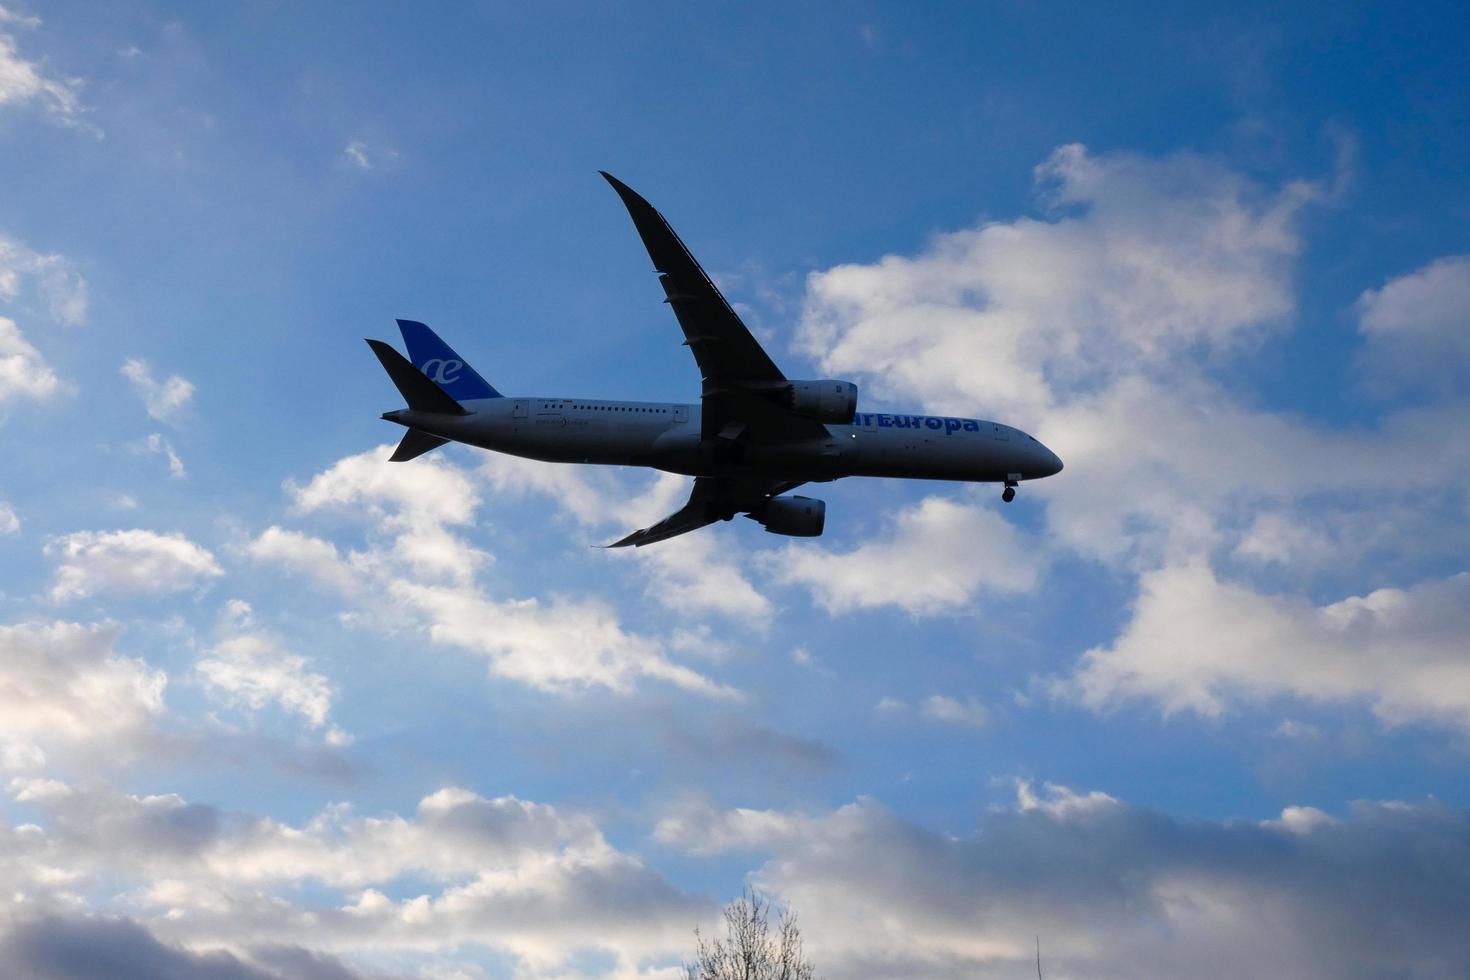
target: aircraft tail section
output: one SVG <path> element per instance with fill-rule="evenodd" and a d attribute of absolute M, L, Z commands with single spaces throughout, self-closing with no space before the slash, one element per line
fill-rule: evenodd
<path fill-rule="evenodd" d="M 468 414 L 463 406 L 389 345 L 381 341 L 369 339 L 367 341 L 411 410 L 438 414 L 459 415 Z"/>
<path fill-rule="evenodd" d="M 416 368 L 454 398 L 460 401 L 503 397 L 500 393 L 487 382 L 456 352 L 425 324 L 417 321 L 398 319 L 398 324 L 408 351 L 408 358 Z"/>
<path fill-rule="evenodd" d="M 408 461 L 435 449 L 449 441 L 449 440 L 417 429 L 409 428 L 398 446 L 389 459 L 394 462 Z"/>

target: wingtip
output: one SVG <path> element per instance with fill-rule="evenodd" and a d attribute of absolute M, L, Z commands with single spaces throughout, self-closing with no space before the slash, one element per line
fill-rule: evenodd
<path fill-rule="evenodd" d="M 647 207 L 651 207 L 643 197 L 625 183 L 606 171 L 598 171 L 628 205 L 638 204 Z"/>

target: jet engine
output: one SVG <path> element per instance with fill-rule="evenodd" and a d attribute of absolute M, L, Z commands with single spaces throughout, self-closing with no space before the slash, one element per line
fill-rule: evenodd
<path fill-rule="evenodd" d="M 851 424 L 854 418 L 857 404 L 857 386 L 851 382 L 832 380 L 816 380 L 812 381 L 792 381 L 785 388 L 783 394 L 786 407 L 794 413 L 826 423 Z"/>
<path fill-rule="evenodd" d="M 822 500 L 798 496 L 770 498 L 760 512 L 749 515 L 764 526 L 767 532 L 786 536 L 813 537 L 822 535 L 825 518 L 825 504 Z"/>

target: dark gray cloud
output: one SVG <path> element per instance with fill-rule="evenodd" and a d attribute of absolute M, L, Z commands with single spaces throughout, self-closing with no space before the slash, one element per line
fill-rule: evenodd
<path fill-rule="evenodd" d="M 20 922 L 0 937 L 0 958 L 5 976 L 30 980 L 275 980 L 360 980 L 363 976 L 335 958 L 296 947 L 271 947 L 258 952 L 253 965 L 226 951 L 195 953 L 162 942 L 139 923 L 125 918 L 78 917 L 72 918 L 52 915 Z"/>
<path fill-rule="evenodd" d="M 787 898 L 801 915 L 811 950 L 823 969 L 842 977 L 1012 977 L 1024 975 L 1038 933 L 1055 975 L 1119 978 L 1140 976 L 1352 978 L 1470 976 L 1470 935 L 1464 928 L 1464 896 L 1470 893 L 1470 813 L 1436 803 L 1357 803 L 1339 819 L 1312 809 L 1288 809 L 1279 820 L 1265 822 L 1188 820 L 1126 805 L 1102 794 L 1081 796 L 1053 786 L 1038 797 L 1025 788 L 1017 809 L 985 814 L 975 833 L 954 837 L 917 827 L 873 801 L 860 801 L 802 826 L 771 849 L 775 856 L 754 876 L 759 884 Z"/>
<path fill-rule="evenodd" d="M 821 741 L 781 732 L 734 714 L 718 714 L 710 718 L 693 721 L 668 717 L 663 732 L 665 744 L 699 766 L 714 765 L 724 767 L 754 766 L 765 769 L 775 766 L 785 770 L 809 774 L 825 773 L 836 767 L 842 759 L 838 752 Z"/>

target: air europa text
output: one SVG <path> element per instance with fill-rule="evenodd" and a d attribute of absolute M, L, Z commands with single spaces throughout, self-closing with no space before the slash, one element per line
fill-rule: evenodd
<path fill-rule="evenodd" d="M 975 420 L 941 417 L 898 415 L 870 413 L 859 413 L 855 418 L 863 427 L 925 428 L 950 434 L 956 431 L 980 432 L 980 423 Z"/>

